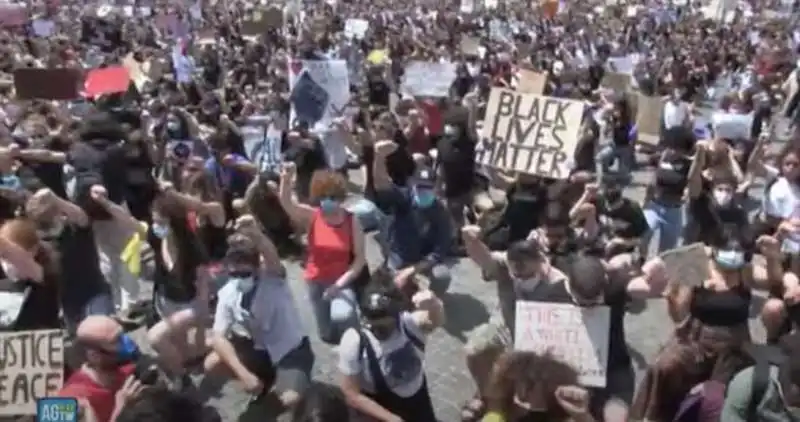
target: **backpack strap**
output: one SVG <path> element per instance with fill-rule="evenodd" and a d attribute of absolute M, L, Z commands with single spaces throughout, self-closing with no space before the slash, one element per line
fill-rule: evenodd
<path fill-rule="evenodd" d="M 399 324 L 402 332 L 409 340 L 419 351 L 424 352 L 425 350 L 425 345 L 424 341 L 413 334 L 406 328 L 405 323 L 401 320 Z"/>
<path fill-rule="evenodd" d="M 762 358 L 756 359 L 753 371 L 751 383 L 751 395 L 747 410 L 747 421 L 756 421 L 758 408 L 768 387 L 770 379 L 770 368 L 771 364 L 769 360 Z"/>

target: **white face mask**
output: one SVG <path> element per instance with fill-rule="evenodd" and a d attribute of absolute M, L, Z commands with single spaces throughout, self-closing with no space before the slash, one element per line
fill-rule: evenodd
<path fill-rule="evenodd" d="M 718 189 L 713 190 L 713 196 L 714 200 L 719 206 L 726 207 L 731 203 L 733 197 L 732 193 L 726 190 Z"/>

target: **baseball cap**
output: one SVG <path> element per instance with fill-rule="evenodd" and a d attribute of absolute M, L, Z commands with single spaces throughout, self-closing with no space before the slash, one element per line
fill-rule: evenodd
<path fill-rule="evenodd" d="M 426 187 L 434 187 L 436 180 L 436 174 L 434 170 L 430 167 L 426 166 L 418 166 L 415 170 L 412 176 L 411 180 L 414 185 Z"/>

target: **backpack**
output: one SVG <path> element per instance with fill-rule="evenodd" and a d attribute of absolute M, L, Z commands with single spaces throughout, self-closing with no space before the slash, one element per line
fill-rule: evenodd
<path fill-rule="evenodd" d="M 747 411 L 747 421 L 758 421 L 758 408 L 769 386 L 770 380 L 770 366 L 777 366 L 781 369 L 788 361 L 788 356 L 778 347 L 770 345 L 756 344 L 751 344 L 745 347 L 746 351 L 754 361 L 751 384 L 751 393 Z M 789 411 L 785 412 L 789 420 L 798 422 Z"/>

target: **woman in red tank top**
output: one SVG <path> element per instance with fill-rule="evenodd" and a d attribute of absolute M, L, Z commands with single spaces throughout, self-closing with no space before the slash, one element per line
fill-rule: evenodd
<path fill-rule="evenodd" d="M 313 174 L 310 186 L 310 200 L 313 205 L 301 204 L 292 195 L 296 173 L 294 164 L 284 164 L 281 174 L 280 187 L 280 202 L 288 214 L 299 228 L 307 230 L 308 236 L 307 257 L 304 276 L 307 282 L 309 298 L 313 307 L 320 338 L 329 343 L 338 343 L 338 338 L 345 329 L 358 323 L 356 297 L 352 284 L 364 268 L 366 264 L 363 230 L 357 219 L 342 206 L 347 194 L 346 181 L 341 174 L 327 170 L 319 170 Z"/>

